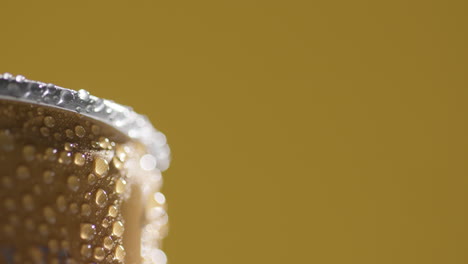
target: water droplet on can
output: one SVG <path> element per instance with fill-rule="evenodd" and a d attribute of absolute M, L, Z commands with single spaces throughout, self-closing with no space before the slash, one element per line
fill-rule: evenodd
<path fill-rule="evenodd" d="M 70 212 L 74 214 L 77 214 L 79 210 L 78 205 L 75 203 L 71 203 L 69 207 Z"/>
<path fill-rule="evenodd" d="M 66 90 L 62 90 L 60 95 L 60 99 L 58 103 L 59 104 L 66 104 L 70 102 L 74 99 L 74 95 L 70 91 Z"/>
<path fill-rule="evenodd" d="M 85 135 L 86 131 L 83 126 L 78 125 L 78 126 L 75 127 L 75 133 L 79 138 L 83 138 Z"/>
<path fill-rule="evenodd" d="M 103 177 L 107 174 L 109 170 L 109 166 L 107 160 L 104 159 L 100 157 L 97 157 L 94 162 L 94 171 L 99 177 Z"/>
<path fill-rule="evenodd" d="M 79 153 L 75 153 L 74 158 L 74 164 L 78 166 L 83 166 L 85 163 L 85 156 L 83 154 L 78 152 Z"/>
<path fill-rule="evenodd" d="M 89 174 L 88 177 L 88 184 L 92 185 L 96 183 L 96 176 L 93 174 Z"/>
<path fill-rule="evenodd" d="M 23 156 L 26 161 L 30 161 L 34 160 L 35 156 L 35 147 L 31 145 L 27 145 L 23 147 Z"/>
<path fill-rule="evenodd" d="M 83 89 L 80 89 L 78 92 L 78 96 L 81 100 L 86 101 L 90 100 L 89 99 L 89 95 L 90 96 L 89 92 Z"/>
<path fill-rule="evenodd" d="M 45 160 L 54 161 L 57 159 L 57 150 L 52 148 L 48 148 L 45 150 L 44 157 Z"/>
<path fill-rule="evenodd" d="M 116 247 L 115 252 L 114 258 L 119 261 L 122 262 L 124 259 L 126 254 L 125 253 L 124 247 L 121 245 L 120 245 Z"/>
<path fill-rule="evenodd" d="M 52 183 L 54 178 L 55 174 L 54 172 L 50 170 L 45 170 L 43 174 L 43 178 L 44 182 L 48 184 Z"/>
<path fill-rule="evenodd" d="M 45 127 L 42 127 L 39 129 L 42 136 L 47 137 L 50 135 L 50 131 L 49 128 Z"/>
<path fill-rule="evenodd" d="M 58 160 L 59 163 L 65 164 L 67 165 L 71 163 L 72 157 L 71 159 L 72 154 L 70 152 L 66 152 L 64 151 L 60 153 Z"/>
<path fill-rule="evenodd" d="M 82 245 L 80 252 L 82 256 L 82 257 L 86 258 L 90 258 L 92 253 L 92 246 L 88 244 L 83 244 L 85 245 Z"/>
<path fill-rule="evenodd" d="M 60 212 L 64 212 L 65 211 L 67 207 L 67 203 L 66 199 L 64 195 L 60 195 L 60 197 L 59 195 L 56 202 L 57 206 L 57 207 Z"/>
<path fill-rule="evenodd" d="M 74 132 L 70 129 L 66 129 L 65 132 L 66 137 L 70 139 L 73 139 L 74 135 Z"/>
<path fill-rule="evenodd" d="M 67 142 L 64 144 L 64 148 L 66 151 L 70 151 L 73 150 L 73 149 L 75 146 L 73 143 Z"/>
<path fill-rule="evenodd" d="M 56 221 L 56 216 L 54 211 L 51 207 L 47 206 L 46 206 L 43 211 L 43 214 L 47 222 L 54 224 Z"/>
<path fill-rule="evenodd" d="M 116 217 L 118 213 L 118 210 L 116 206 L 115 205 L 111 205 L 110 207 L 109 205 L 108 214 L 108 215 L 112 217 Z"/>
<path fill-rule="evenodd" d="M 121 194 L 125 191 L 126 184 L 127 184 L 125 180 L 121 178 L 117 180 L 115 188 L 116 193 Z"/>
<path fill-rule="evenodd" d="M 111 237 L 108 236 L 104 238 L 103 242 L 103 246 L 107 249 L 109 250 L 113 248 L 114 244 L 114 242 Z"/>
<path fill-rule="evenodd" d="M 105 106 L 104 103 L 105 102 L 101 99 L 97 99 L 97 100 L 94 106 L 94 112 L 99 112 L 103 110 Z"/>
<path fill-rule="evenodd" d="M 94 258 L 99 261 L 104 259 L 106 255 L 106 254 L 103 248 L 101 247 L 96 247 L 94 250 Z"/>
<path fill-rule="evenodd" d="M 92 224 L 86 223 L 85 224 L 81 224 L 80 229 L 80 237 L 85 240 L 90 240 L 93 238 L 94 238 L 96 231 L 96 226 Z"/>
<path fill-rule="evenodd" d="M 69 176 L 67 180 L 67 184 L 69 188 L 69 189 L 76 192 L 78 190 L 80 186 L 80 182 L 79 178 L 73 175 L 71 176 Z"/>
<path fill-rule="evenodd" d="M 33 195 L 27 194 L 22 197 L 22 203 L 24 208 L 28 211 L 30 211 L 34 209 L 34 200 L 32 196 Z"/>
<path fill-rule="evenodd" d="M 108 200 L 108 196 L 106 192 L 104 190 L 100 189 L 98 189 L 96 193 L 95 201 L 98 206 L 102 207 L 106 204 Z"/>
<path fill-rule="evenodd" d="M 91 213 L 91 206 L 88 204 L 84 203 L 83 205 L 82 203 L 81 210 L 81 215 L 85 216 L 89 216 Z"/>
<path fill-rule="evenodd" d="M 122 235 L 124 231 L 124 227 L 121 221 L 118 221 L 113 224 L 112 231 L 113 235 L 117 236 L 118 237 L 122 236 Z"/>
<path fill-rule="evenodd" d="M 50 128 L 54 127 L 55 125 L 55 120 L 54 118 L 50 116 L 46 116 L 44 119 L 44 125 Z"/>

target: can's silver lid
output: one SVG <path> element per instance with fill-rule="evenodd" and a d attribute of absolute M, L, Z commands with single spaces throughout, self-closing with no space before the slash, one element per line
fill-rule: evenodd
<path fill-rule="evenodd" d="M 157 168 L 162 171 L 166 170 L 169 166 L 171 157 L 170 153 L 170 149 L 166 141 L 165 135 L 154 127 L 146 116 L 138 114 L 130 107 L 118 104 L 113 101 L 99 98 L 92 95 L 86 90 L 79 90 L 77 91 L 65 88 L 52 84 L 29 80 L 21 75 L 14 76 L 8 73 L 0 74 L 0 98 L 25 102 L 59 108 L 65 110 L 76 112 L 109 125 L 117 129 L 131 138 L 139 141 L 146 145 L 150 154 L 154 156 Z"/>

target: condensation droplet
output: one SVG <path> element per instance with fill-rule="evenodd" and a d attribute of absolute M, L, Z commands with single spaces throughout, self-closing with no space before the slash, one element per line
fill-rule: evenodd
<path fill-rule="evenodd" d="M 43 179 L 45 183 L 49 184 L 53 182 L 55 174 L 56 173 L 50 170 L 45 170 L 47 171 L 44 171 L 43 175 Z"/>
<path fill-rule="evenodd" d="M 27 145 L 23 147 L 23 156 L 26 161 L 30 161 L 34 160 L 35 156 L 35 151 L 36 151 L 34 146 L 30 145 Z"/>
<path fill-rule="evenodd" d="M 154 199 L 157 203 L 162 205 L 163 204 L 165 203 L 166 199 L 164 195 L 165 194 L 163 194 L 160 192 L 156 192 L 154 195 Z"/>
<path fill-rule="evenodd" d="M 109 205 L 108 214 L 108 215 L 112 217 L 116 217 L 118 213 L 118 210 L 116 206 L 115 205 L 111 205 L 110 207 Z"/>
<path fill-rule="evenodd" d="M 95 201 L 98 206 L 102 207 L 106 204 L 108 200 L 108 196 L 106 192 L 104 190 L 100 189 L 98 189 L 96 193 L 96 196 Z"/>
<path fill-rule="evenodd" d="M 75 214 L 78 213 L 79 209 L 77 204 L 75 203 L 71 203 L 69 207 L 71 213 Z"/>
<path fill-rule="evenodd" d="M 127 184 L 125 180 L 121 178 L 117 180 L 115 188 L 116 193 L 120 194 L 124 192 L 125 190 L 126 184 Z"/>
<path fill-rule="evenodd" d="M 43 214 L 47 222 L 54 224 L 56 221 L 56 215 L 54 211 L 51 207 L 47 206 L 43 209 Z"/>
<path fill-rule="evenodd" d="M 89 204 L 84 203 L 83 205 L 82 203 L 81 210 L 81 215 L 85 216 L 89 216 L 91 213 L 91 208 Z"/>
<path fill-rule="evenodd" d="M 63 90 L 60 95 L 60 99 L 58 103 L 59 105 L 64 104 L 66 104 L 70 102 L 74 99 L 74 95 L 69 91 L 67 90 Z"/>
<path fill-rule="evenodd" d="M 94 171 L 99 177 L 103 177 L 107 174 L 109 170 L 109 166 L 107 160 L 104 159 L 100 157 L 97 157 L 94 162 Z"/>
<path fill-rule="evenodd" d="M 16 171 L 16 174 L 19 179 L 25 179 L 29 177 L 30 176 L 30 172 L 28 168 L 26 166 L 22 165 L 18 166 L 18 167 Z"/>
<path fill-rule="evenodd" d="M 90 100 L 89 99 L 89 95 L 90 96 L 89 92 L 83 89 L 80 89 L 78 92 L 78 96 L 81 100 L 86 101 Z"/>
<path fill-rule="evenodd" d="M 116 169 L 121 170 L 123 167 L 124 163 L 122 162 L 116 157 L 116 156 L 112 158 L 112 163 Z"/>
<path fill-rule="evenodd" d="M 45 151 L 44 158 L 45 160 L 54 161 L 57 159 L 57 150 L 52 148 L 47 148 Z"/>
<path fill-rule="evenodd" d="M 120 246 L 117 246 L 115 250 L 115 254 L 114 256 L 116 260 L 120 261 L 120 262 L 124 260 L 126 254 L 125 253 L 124 247 L 122 245 L 118 245 Z"/>
<path fill-rule="evenodd" d="M 103 248 L 101 247 L 96 247 L 94 250 L 94 258 L 99 261 L 104 259 L 106 255 L 106 254 Z"/>
<path fill-rule="evenodd" d="M 90 258 L 92 254 L 92 246 L 88 244 L 83 244 L 85 245 L 82 245 L 80 252 L 82 256 L 82 257 L 86 258 Z"/>
<path fill-rule="evenodd" d="M 34 200 L 32 196 L 33 195 L 27 194 L 22 197 L 22 204 L 26 211 L 32 211 L 34 208 Z"/>
<path fill-rule="evenodd" d="M 78 126 L 75 127 L 75 133 L 79 138 L 83 138 L 85 135 L 86 131 L 83 126 L 78 125 Z"/>
<path fill-rule="evenodd" d="M 64 212 L 65 211 L 67 207 L 67 203 L 66 199 L 64 195 L 60 195 L 60 197 L 59 195 L 56 201 L 57 207 L 60 212 Z"/>
<path fill-rule="evenodd" d="M 100 147 L 104 149 L 111 149 L 112 147 L 111 143 L 109 139 L 104 137 L 100 137 L 102 138 L 99 138 L 99 142 L 98 142 Z"/>
<path fill-rule="evenodd" d="M 124 162 L 126 160 L 127 154 L 124 147 L 121 145 L 117 145 L 115 149 L 115 154 L 118 159 L 122 162 Z"/>
<path fill-rule="evenodd" d="M 15 79 L 17 81 L 15 82 L 21 83 L 25 81 L 27 79 L 22 75 L 17 75 Z"/>
<path fill-rule="evenodd" d="M 37 109 L 37 114 L 40 115 L 44 115 L 44 110 L 45 112 L 44 108 L 40 107 Z"/>
<path fill-rule="evenodd" d="M 72 158 L 72 154 L 69 152 L 62 151 L 59 156 L 58 161 L 59 163 L 68 165 L 69 164 L 71 163 Z"/>
<path fill-rule="evenodd" d="M 160 224 L 164 224 L 167 223 L 168 217 L 166 212 L 163 207 L 157 206 L 148 210 L 147 214 L 147 218 L 150 220 L 157 220 Z"/>
<path fill-rule="evenodd" d="M 101 224 L 104 228 L 108 228 L 110 226 L 111 222 L 109 219 L 105 218 L 102 222 Z"/>
<path fill-rule="evenodd" d="M 70 139 L 73 139 L 74 135 L 74 132 L 70 129 L 66 129 L 65 132 L 66 137 Z"/>
<path fill-rule="evenodd" d="M 108 236 L 104 238 L 103 242 L 103 246 L 107 249 L 109 250 L 113 248 L 114 244 L 114 242 L 111 237 Z"/>
<path fill-rule="evenodd" d="M 50 128 L 54 127 L 55 125 L 55 120 L 54 118 L 50 116 L 46 116 L 44 119 L 44 125 Z"/>
<path fill-rule="evenodd" d="M 89 174 L 88 177 L 88 184 L 93 185 L 96 183 L 96 179 L 97 180 L 95 175 L 93 174 Z"/>
<path fill-rule="evenodd" d="M 67 180 L 67 184 L 68 186 L 71 190 L 76 192 L 78 190 L 80 186 L 80 182 L 79 178 L 73 175 L 70 175 Z"/>
<path fill-rule="evenodd" d="M 121 221 L 118 221 L 113 224 L 112 231 L 113 235 L 117 236 L 118 237 L 122 236 L 122 235 L 124 231 L 124 227 Z"/>
<path fill-rule="evenodd" d="M 49 128 L 45 127 L 41 127 L 39 130 L 42 136 L 46 137 L 50 136 L 50 132 Z"/>
<path fill-rule="evenodd" d="M 8 80 L 12 80 L 13 79 L 13 75 L 10 73 L 4 73 L 3 75 L 3 79 Z"/>
<path fill-rule="evenodd" d="M 83 154 L 78 152 L 79 153 L 75 153 L 74 158 L 74 164 L 78 166 L 83 166 L 85 163 L 85 156 Z"/>
<path fill-rule="evenodd" d="M 14 139 L 13 137 L 8 130 L 2 130 L 4 131 L 0 131 L 0 148 L 4 151 L 8 152 L 13 150 L 15 145 L 14 143 Z"/>
<path fill-rule="evenodd" d="M 69 151 L 73 150 L 73 149 L 75 146 L 75 144 L 68 142 L 67 141 L 64 145 L 64 149 L 67 151 Z"/>
<path fill-rule="evenodd" d="M 142 156 L 140 160 L 140 165 L 143 170 L 148 171 L 154 170 L 157 164 L 156 158 L 152 155 L 150 154 L 146 154 Z"/>
<path fill-rule="evenodd" d="M 80 237 L 85 240 L 89 240 L 93 239 L 96 233 L 96 226 L 92 224 L 88 223 L 86 223 L 80 225 Z"/>
<path fill-rule="evenodd" d="M 94 112 L 98 112 L 102 111 L 105 107 L 104 100 L 99 98 L 100 99 L 97 99 L 95 104 L 94 107 Z"/>

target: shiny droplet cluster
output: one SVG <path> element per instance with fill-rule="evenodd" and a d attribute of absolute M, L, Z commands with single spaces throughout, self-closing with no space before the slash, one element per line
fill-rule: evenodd
<path fill-rule="evenodd" d="M 125 263 L 127 257 L 125 239 L 132 236 L 126 229 L 126 218 L 148 216 L 140 221 L 144 226 L 141 231 L 141 256 L 144 263 L 165 263 L 166 259 L 164 253 L 160 250 L 161 240 L 167 232 L 167 215 L 165 211 L 165 198 L 159 191 L 161 184 L 160 170 L 154 165 L 155 157 L 148 153 L 144 145 L 129 139 L 126 135 L 116 133 L 115 129 L 75 113 L 19 102 L 0 100 L 0 247 L 10 249 L 16 263 L 58 263 Z M 138 186 L 141 190 L 141 200 L 136 203 L 145 204 L 145 213 L 140 215 L 124 214 L 122 210 L 124 206 L 131 207 L 131 186 Z M 68 94 L 57 100 L 69 100 Z M 87 97 L 86 93 L 80 92 L 81 97 Z"/>

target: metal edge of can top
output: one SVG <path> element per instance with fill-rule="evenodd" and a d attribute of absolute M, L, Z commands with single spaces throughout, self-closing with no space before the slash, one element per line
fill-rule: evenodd
<path fill-rule="evenodd" d="M 113 101 L 99 98 L 92 95 L 86 90 L 79 90 L 77 91 L 65 88 L 52 84 L 29 80 L 21 75 L 14 76 L 8 73 L 0 74 L 0 98 L 13 100 L 52 107 L 79 113 L 83 115 L 110 125 L 128 136 L 143 143 L 148 149 L 149 153 L 155 157 L 156 161 L 156 167 L 162 171 L 166 170 L 169 166 L 171 158 L 171 152 L 166 140 L 165 135 L 154 127 L 146 116 L 135 113 L 131 107 L 118 104 Z"/>

